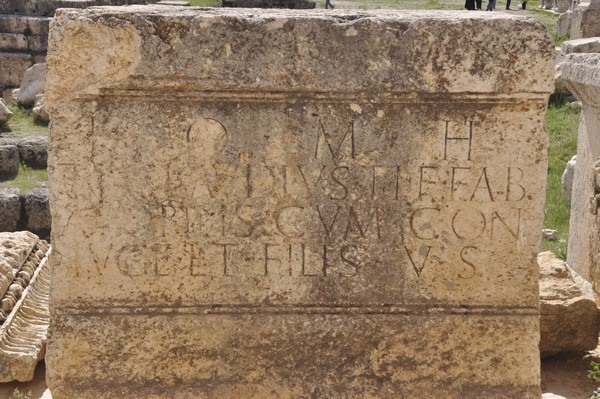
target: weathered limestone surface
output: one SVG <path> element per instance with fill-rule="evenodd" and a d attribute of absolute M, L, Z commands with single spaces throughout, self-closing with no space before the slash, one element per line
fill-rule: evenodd
<path fill-rule="evenodd" d="M 45 105 L 44 94 L 37 94 L 35 100 L 34 106 L 32 111 L 34 118 L 37 122 L 46 123 L 46 124 L 50 122 L 49 116 L 46 110 Z M 45 168 L 46 164 L 47 153 L 43 160 Z"/>
<path fill-rule="evenodd" d="M 21 204 L 19 196 L 19 189 L 0 189 L 0 231 L 7 232 L 12 232 L 17 230 L 21 215 Z"/>
<path fill-rule="evenodd" d="M 0 177 L 6 178 L 9 177 L 13 177 L 17 174 L 19 167 L 19 151 L 17 145 L 0 145 Z"/>
<path fill-rule="evenodd" d="M 48 167 L 47 166 L 48 137 L 44 135 L 42 136 L 31 136 L 20 140 L 17 144 L 19 152 L 20 161 L 31 167 L 40 169 Z M 41 95 L 42 99 L 43 95 Z"/>
<path fill-rule="evenodd" d="M 595 291 L 599 293 L 600 275 L 600 248 L 598 244 L 598 235 L 600 231 L 600 221 L 598 217 L 598 194 L 600 194 L 600 180 L 595 177 L 598 173 L 597 163 L 600 158 L 600 99 L 600 53 L 572 53 L 564 56 L 561 64 L 557 66 L 559 80 L 557 84 L 564 86 L 582 102 L 582 109 L 578 137 L 577 164 L 574 175 L 571 199 L 571 213 L 569 233 L 569 242 L 567 262 L 578 273 L 593 284 Z"/>
<path fill-rule="evenodd" d="M 53 246 L 52 322 L 47 357 L 47 380 L 54 398 L 423 398 L 539 398 L 539 309 L 537 256 L 543 214 L 547 137 L 542 128 L 547 96 L 553 89 L 553 45 L 543 26 L 532 20 L 512 16 L 450 12 L 334 12 L 328 13 L 152 7 L 60 10 L 51 24 L 45 101 L 52 119 L 50 163 Z"/>
<path fill-rule="evenodd" d="M 600 37 L 594 37 L 590 38 L 587 38 L 571 40 L 564 42 L 561 46 L 561 51 L 562 55 L 574 53 L 600 53 Z"/>
<path fill-rule="evenodd" d="M 32 381 L 37 363 L 44 357 L 49 318 L 48 302 L 50 277 L 47 263 L 49 248 L 47 243 L 28 231 L 15 233 L 0 233 L 0 256 L 2 291 L 0 299 L 0 382 L 19 381 Z"/>
<path fill-rule="evenodd" d="M 43 236 L 47 235 L 50 231 L 51 227 L 51 219 L 49 203 L 50 192 L 48 188 L 36 188 L 26 193 L 25 196 L 24 206 L 27 219 L 26 228 L 29 231 L 39 232 Z"/>
<path fill-rule="evenodd" d="M 11 14 L 7 15 L 0 14 L 0 86 L 9 87 L 19 86 L 24 72 L 41 57 L 46 53 L 49 25 L 50 18 L 38 16 L 20 15 Z"/>
<path fill-rule="evenodd" d="M 540 269 L 541 332 L 540 351 L 542 356 L 547 356 L 563 352 L 588 350 L 595 349 L 598 344 L 598 310 L 596 306 L 595 298 L 591 284 L 580 276 L 564 262 L 556 258 L 552 252 L 545 252 L 538 255 L 538 262 Z"/>
<path fill-rule="evenodd" d="M 317 2 L 309 0 L 223 0 L 222 3 L 223 7 L 232 7 L 255 8 L 277 8 L 300 9 L 310 9 L 315 8 Z"/>
<path fill-rule="evenodd" d="M 7 122 L 12 118 L 13 114 L 13 113 L 8 107 L 4 99 L 0 98 L 0 125 L 1 125 Z"/>
<path fill-rule="evenodd" d="M 20 85 L 21 79 L 26 70 L 34 63 L 32 55 L 24 53 L 10 53 L 0 52 L 0 85 L 7 87 L 17 87 Z"/>
<path fill-rule="evenodd" d="M 47 70 L 47 66 L 44 62 L 43 64 L 36 64 L 31 67 L 24 73 L 17 98 L 17 102 L 21 105 L 28 106 L 34 106 L 36 95 L 44 93 L 45 82 Z"/>
<path fill-rule="evenodd" d="M 597 22 L 600 17 L 600 0 L 582 0 L 574 9 L 571 15 L 570 31 L 569 35 L 570 39 L 576 39 L 600 36 L 600 23 Z"/>

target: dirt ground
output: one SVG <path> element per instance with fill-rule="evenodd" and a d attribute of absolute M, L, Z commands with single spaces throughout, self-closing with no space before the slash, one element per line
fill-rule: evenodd
<path fill-rule="evenodd" d="M 542 374 L 542 392 L 563 396 L 567 399 L 588 399 L 595 389 L 600 386 L 587 378 L 587 371 L 589 367 L 589 360 L 582 358 L 587 354 L 583 352 L 582 353 L 564 354 L 558 355 L 544 359 L 542 363 L 541 376 Z"/>
<path fill-rule="evenodd" d="M 563 397 L 567 399 L 588 399 L 592 393 L 598 386 L 587 378 L 588 361 L 583 359 L 584 353 L 573 353 L 575 354 L 559 355 L 542 360 L 542 393 L 552 393 Z M 30 399 L 50 399 L 52 398 L 45 382 L 45 368 L 42 361 L 37 367 L 34 380 L 27 383 L 8 383 L 0 384 L 0 399 L 10 399 L 17 387 L 21 393 L 26 393 L 31 392 Z"/>

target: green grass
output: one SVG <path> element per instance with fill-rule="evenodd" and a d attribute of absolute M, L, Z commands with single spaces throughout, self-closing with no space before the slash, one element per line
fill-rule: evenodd
<path fill-rule="evenodd" d="M 196 6 L 215 7 L 220 7 L 221 5 L 221 0 L 186 0 L 190 2 L 191 6 Z"/>
<path fill-rule="evenodd" d="M 26 393 L 21 393 L 18 388 L 15 388 L 15 389 L 12 395 L 9 399 L 30 399 L 32 394 L 31 390 Z"/>
<path fill-rule="evenodd" d="M 6 124 L 0 125 L 0 138 L 17 138 L 26 136 L 46 134 L 48 129 L 47 125 L 35 122 L 31 110 L 18 106 L 13 101 L 8 104 L 9 109 L 14 113 L 13 117 Z"/>
<path fill-rule="evenodd" d="M 6 139 L 10 141 L 17 141 L 24 137 L 47 134 L 48 129 L 47 125 L 35 122 L 31 110 L 20 107 L 13 102 L 7 104 L 14 114 L 7 124 L 0 125 L 0 139 Z M 22 164 L 15 178 L 10 180 L 0 181 L 0 188 L 18 188 L 23 194 L 35 188 L 47 186 L 48 175 L 46 169 L 34 169 Z"/>
<path fill-rule="evenodd" d="M 23 164 L 22 163 L 17 175 L 13 180 L 0 181 L 0 189 L 11 188 L 16 188 L 20 190 L 21 194 L 24 194 L 33 189 L 43 187 L 47 187 L 48 174 L 46 169 L 34 169 Z"/>
<path fill-rule="evenodd" d="M 579 109 L 568 104 L 555 105 L 551 103 L 546 114 L 546 126 L 550 139 L 548 154 L 548 175 L 545 206 L 544 211 L 545 215 L 544 228 L 558 230 L 558 241 L 553 242 L 544 239 L 542 243 L 542 251 L 550 250 L 562 259 L 566 258 L 569 225 L 570 209 L 563 203 L 562 194 L 561 177 L 567 163 L 577 151 L 577 134 L 579 122 Z"/>

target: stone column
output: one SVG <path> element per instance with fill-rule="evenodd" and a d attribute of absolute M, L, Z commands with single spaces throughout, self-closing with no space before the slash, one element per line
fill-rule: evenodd
<path fill-rule="evenodd" d="M 539 398 L 539 312 L 537 256 L 543 219 L 547 137 L 543 127 L 548 94 L 553 90 L 553 46 L 544 26 L 529 19 L 500 14 L 449 12 L 310 12 L 130 7 L 59 11 L 51 27 L 47 99 L 52 118 L 50 163 L 53 255 L 52 322 L 47 357 L 47 379 L 54 398 L 483 398 Z"/>

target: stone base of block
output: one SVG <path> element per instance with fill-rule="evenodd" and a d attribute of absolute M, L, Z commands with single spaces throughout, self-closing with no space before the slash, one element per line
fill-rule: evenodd
<path fill-rule="evenodd" d="M 514 340 L 514 331 L 539 331 L 537 316 L 481 314 L 477 311 L 456 309 L 457 316 L 441 315 L 421 309 L 423 315 L 403 314 L 406 310 L 381 308 L 357 309 L 302 309 L 286 308 L 260 309 L 259 314 L 241 314 L 251 309 L 164 308 L 156 312 L 140 309 L 100 310 L 78 311 L 72 314 L 53 315 L 51 338 L 52 351 L 47 358 L 49 384 L 54 398 L 106 399 L 118 397 L 153 399 L 168 397 L 203 399 L 216 398 L 407 398 L 515 399 L 539 398 L 539 358 L 536 351 L 538 335 L 533 333 Z M 95 375 L 93 384 L 80 375 Z"/>

